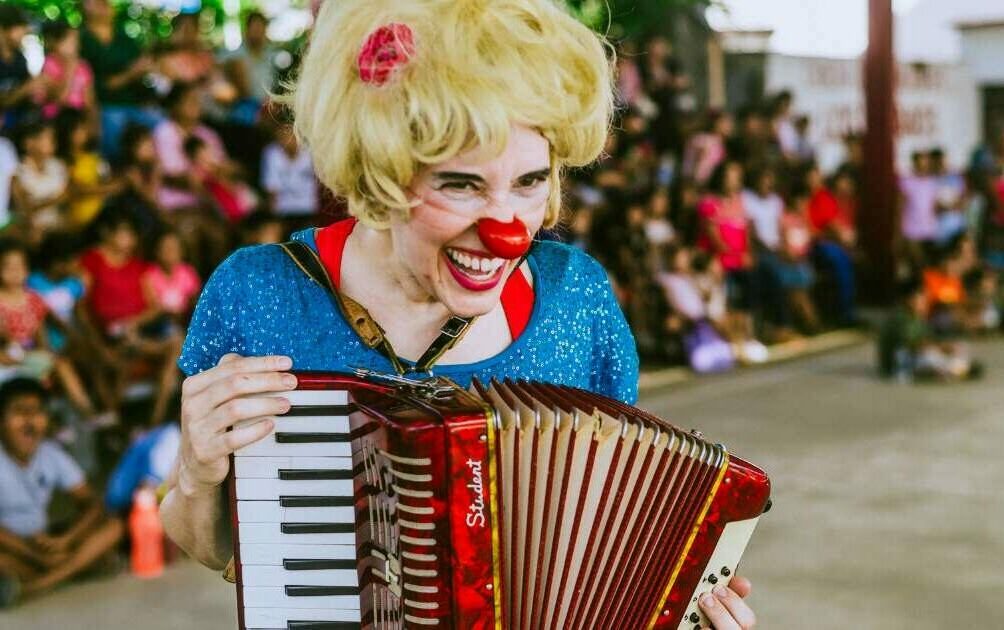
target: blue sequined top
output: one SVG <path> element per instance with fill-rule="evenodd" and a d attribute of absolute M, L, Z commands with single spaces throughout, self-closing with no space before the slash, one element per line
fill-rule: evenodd
<path fill-rule="evenodd" d="M 211 276 L 197 304 L 178 364 L 187 376 L 213 367 L 223 355 L 232 351 L 245 356 L 290 355 L 295 370 L 347 371 L 354 366 L 392 373 L 391 363 L 379 352 L 364 345 L 325 290 L 307 277 L 276 244 L 243 248 L 230 255 Z M 473 379 L 512 378 L 575 386 L 632 404 L 637 399 L 638 359 L 634 340 L 601 266 L 581 250 L 546 240 L 535 245 L 527 261 L 534 277 L 535 302 L 529 323 L 523 333 L 498 355 L 472 364 L 434 366 L 436 375 L 449 377 L 464 387 Z M 314 246 L 313 229 L 295 233 L 294 238 Z"/>

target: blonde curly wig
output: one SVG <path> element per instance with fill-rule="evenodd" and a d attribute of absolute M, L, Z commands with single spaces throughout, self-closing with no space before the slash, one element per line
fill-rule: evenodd
<path fill-rule="evenodd" d="M 386 227 L 392 212 L 407 212 L 411 204 L 406 191 L 416 174 L 425 166 L 440 163 L 475 146 L 489 146 L 501 153 L 506 145 L 511 124 L 518 123 L 537 129 L 551 144 L 551 192 L 545 226 L 556 224 L 561 208 L 560 173 L 564 167 L 590 164 L 602 151 L 612 111 L 611 63 L 604 40 L 549 0 L 330 0 L 322 4 L 298 79 L 284 100 L 293 108 L 296 132 L 310 149 L 320 181 L 347 200 L 350 213 L 372 227 Z M 361 80 L 357 62 L 362 46 L 372 32 L 389 24 L 406 24 L 414 35 L 414 53 L 382 86 Z"/>

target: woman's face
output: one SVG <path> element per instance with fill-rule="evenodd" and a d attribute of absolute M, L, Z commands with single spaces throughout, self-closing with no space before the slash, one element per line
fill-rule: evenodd
<path fill-rule="evenodd" d="M 133 227 L 127 224 L 122 224 L 105 233 L 105 244 L 112 249 L 124 255 L 129 256 L 133 254 L 138 245 L 138 236 Z"/>
<path fill-rule="evenodd" d="M 517 262 L 493 256 L 478 237 L 477 224 L 481 218 L 490 218 L 507 223 L 518 217 L 534 235 L 544 222 L 550 191 L 550 153 L 548 141 L 531 128 L 513 124 L 505 151 L 498 157 L 481 148 L 476 148 L 420 172 L 408 190 L 416 203 L 408 217 L 394 217 L 390 230 L 394 256 L 430 300 L 442 303 L 455 315 L 467 317 L 488 313 L 498 303 L 504 280 Z"/>
<path fill-rule="evenodd" d="M 6 254 L 0 261 L 0 281 L 5 289 L 12 289 L 24 286 L 28 275 L 28 267 L 27 262 L 23 253 L 18 251 L 13 251 Z"/>

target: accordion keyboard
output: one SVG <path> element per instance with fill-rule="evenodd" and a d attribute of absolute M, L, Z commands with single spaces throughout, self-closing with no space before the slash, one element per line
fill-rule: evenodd
<path fill-rule="evenodd" d="M 234 479 L 236 495 L 244 627 L 250 630 L 347 630 L 361 627 L 359 584 L 357 574 L 353 472 L 347 391 L 289 391 L 291 410 L 276 422 L 275 431 L 264 439 L 234 453 Z"/>

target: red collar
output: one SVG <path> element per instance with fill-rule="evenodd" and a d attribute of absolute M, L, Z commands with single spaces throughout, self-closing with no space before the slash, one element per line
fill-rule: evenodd
<path fill-rule="evenodd" d="M 503 288 L 500 298 L 513 341 L 517 339 L 527 327 L 532 313 L 535 297 L 534 290 L 522 272 L 518 270 L 510 275 Z M 356 218 L 349 218 L 315 230 L 315 240 L 319 255 L 336 289 L 340 287 L 342 259 L 346 242 L 357 223 Z"/>

